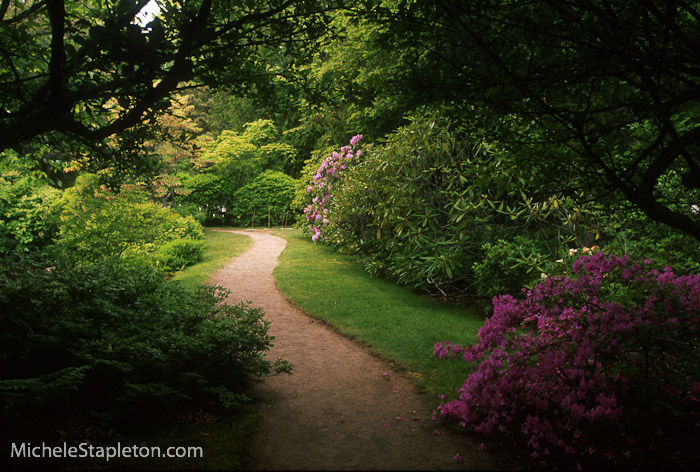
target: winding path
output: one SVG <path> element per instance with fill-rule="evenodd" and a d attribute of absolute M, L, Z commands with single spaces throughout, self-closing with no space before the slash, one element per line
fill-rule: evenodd
<path fill-rule="evenodd" d="M 452 434 L 430 419 L 430 414 L 412 383 L 361 347 L 305 314 L 287 300 L 276 288 L 272 272 L 286 243 L 284 239 L 259 231 L 230 231 L 253 238 L 253 246 L 212 276 L 208 283 L 223 286 L 231 290 L 228 302 L 250 301 L 263 308 L 271 324 L 270 333 L 276 338 L 269 356 L 272 360 L 281 356 L 294 364 L 293 374 L 268 377 L 257 385 L 253 394 L 261 403 L 262 425 L 254 441 L 247 468 L 261 470 L 392 470 L 513 469 L 513 463 L 498 455 L 478 451 L 478 445 L 463 436 Z M 463 460 L 452 460 L 458 453 Z"/>

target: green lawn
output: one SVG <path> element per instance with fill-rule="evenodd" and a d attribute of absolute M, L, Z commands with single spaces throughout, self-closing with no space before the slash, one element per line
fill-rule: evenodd
<path fill-rule="evenodd" d="M 252 239 L 246 236 L 227 232 L 222 232 L 209 229 L 205 232 L 205 239 L 206 245 L 204 254 L 201 261 L 195 265 L 187 267 L 182 271 L 176 273 L 173 278 L 179 281 L 184 285 L 191 287 L 195 287 L 202 284 L 218 269 L 224 266 L 228 261 L 244 252 L 252 243 Z"/>
<path fill-rule="evenodd" d="M 475 311 L 451 304 L 437 302 L 381 279 L 371 277 L 353 257 L 340 254 L 331 248 L 311 242 L 310 238 L 295 231 L 275 231 L 274 234 L 285 238 L 288 243 L 274 274 L 279 289 L 305 312 L 332 325 L 337 331 L 369 346 L 374 353 L 406 369 L 431 396 L 443 393 L 449 395 L 466 380 L 467 372 L 466 363 L 459 361 L 442 361 L 432 356 L 434 344 L 438 341 L 448 341 L 461 344 L 474 342 L 477 331 L 484 323 L 484 318 Z"/>

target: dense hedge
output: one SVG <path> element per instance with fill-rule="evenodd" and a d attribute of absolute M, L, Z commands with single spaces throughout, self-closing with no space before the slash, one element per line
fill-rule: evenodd
<path fill-rule="evenodd" d="M 465 287 L 473 277 L 473 264 L 480 259 L 483 245 L 493 237 L 492 225 L 501 217 L 488 206 L 487 202 L 506 198 L 515 186 L 515 175 L 509 172 L 509 164 L 504 162 L 486 145 L 456 138 L 445 122 L 427 115 L 394 132 L 381 147 L 374 147 L 357 158 L 345 159 L 335 168 L 320 166 L 321 179 L 315 177 L 308 189 L 310 204 L 306 212 L 314 212 L 320 201 L 324 201 L 323 216 L 315 215 L 309 226 L 318 229 L 318 237 L 344 250 L 363 255 L 369 272 L 390 277 L 402 284 L 418 288 Z M 331 190 L 324 181 L 330 177 Z"/>
<path fill-rule="evenodd" d="M 570 187 L 561 174 L 551 181 L 537 173 L 536 165 L 501 147 L 486 143 L 462 129 L 454 129 L 448 120 L 433 112 L 411 117 L 411 123 L 395 131 L 384 142 L 367 145 L 364 154 L 356 137 L 338 152 L 333 152 L 322 161 L 309 164 L 297 204 L 302 207 L 306 217 L 305 226 L 314 241 L 325 241 L 344 251 L 361 255 L 369 271 L 415 288 L 433 291 L 465 290 L 488 299 L 503 292 L 518 296 L 523 286 L 531 286 L 544 276 L 556 273 L 561 262 L 571 254 L 598 246 L 612 252 L 652 258 L 682 273 L 700 270 L 700 247 L 692 237 L 665 228 L 610 196 L 605 200 Z M 671 193 L 673 189 L 661 187 L 660 192 Z"/>
<path fill-rule="evenodd" d="M 259 225 L 267 225 L 269 220 L 270 225 L 283 225 L 286 219 L 288 224 L 294 223 L 296 219 L 295 214 L 290 209 L 295 190 L 298 184 L 297 180 L 281 172 L 268 170 L 262 173 L 235 192 L 232 205 L 229 212 L 232 216 L 231 222 L 242 226 L 254 224 Z"/>
<path fill-rule="evenodd" d="M 74 420 L 107 425 L 139 424 L 161 419 L 164 415 L 190 407 L 233 408 L 246 400 L 245 389 L 251 377 L 286 369 L 284 364 L 273 366 L 262 357 L 272 343 L 262 311 L 245 305 L 231 306 L 221 303 L 225 295 L 222 290 L 206 287 L 194 292 L 166 280 L 148 266 L 124 264 L 123 260 L 105 259 L 98 264 L 68 260 L 50 260 L 45 257 L 26 257 L 20 260 L 3 260 L 0 266 L 0 410 L 4 432 L 13 432 L 13 441 L 21 440 L 21 433 L 40 432 L 51 433 L 58 421 Z"/>

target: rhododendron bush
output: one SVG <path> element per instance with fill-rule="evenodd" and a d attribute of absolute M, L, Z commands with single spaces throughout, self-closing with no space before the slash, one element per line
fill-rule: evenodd
<path fill-rule="evenodd" d="M 385 141 L 366 146 L 367 154 L 358 160 L 351 156 L 359 154 L 354 142 L 335 153 L 318 166 L 312 182 L 308 181 L 304 203 L 307 220 L 314 239 L 330 244 L 340 251 L 360 255 L 368 273 L 393 280 L 400 284 L 435 293 L 466 288 L 471 280 L 473 263 L 479 259 L 482 246 L 496 230 L 501 237 L 508 232 L 496 220 L 506 220 L 492 209 L 497 199 L 505 198 L 514 183 L 511 164 L 501 164 L 501 159 L 480 139 L 474 138 L 465 132 L 457 132 L 448 120 L 437 113 L 427 112 L 407 116 L 410 123 L 390 133 Z"/>
<path fill-rule="evenodd" d="M 650 260 L 636 262 L 626 257 L 598 253 L 577 258 L 568 274 L 544 279 L 519 300 L 505 294 L 493 300 L 494 312 L 479 332 L 476 345 L 463 347 L 437 342 L 434 353 L 440 358 L 461 358 L 472 365 L 473 371 L 458 391 L 458 397 L 439 406 L 442 416 L 451 417 L 485 435 L 496 432 L 524 435 L 534 458 L 559 452 L 580 462 L 586 457 L 621 462 L 662 451 L 671 455 L 682 447 L 675 440 L 698 445 L 700 394 L 700 275 L 676 275 L 667 267 L 657 270 Z"/>
<path fill-rule="evenodd" d="M 306 192 L 311 201 L 304 209 L 305 218 L 312 235 L 312 240 L 316 241 L 320 238 L 322 233 L 321 228 L 329 223 L 329 211 L 333 187 L 347 168 L 363 154 L 362 150 L 356 149 L 363 135 L 356 135 L 351 138 L 349 146 L 343 146 L 339 152 L 335 151 L 322 162 L 313 177 L 313 184 L 306 187 Z"/>

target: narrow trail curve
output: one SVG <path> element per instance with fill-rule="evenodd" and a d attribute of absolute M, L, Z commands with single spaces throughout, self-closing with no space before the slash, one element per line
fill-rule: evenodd
<path fill-rule="evenodd" d="M 270 332 L 276 339 L 268 357 L 273 360 L 280 356 L 294 364 L 293 374 L 268 377 L 256 385 L 253 395 L 262 403 L 262 423 L 246 467 L 255 470 L 463 470 L 514 469 L 514 464 L 501 456 L 478 451 L 478 444 L 446 431 L 430 419 L 430 414 L 412 383 L 361 347 L 303 313 L 277 290 L 272 272 L 287 241 L 261 231 L 230 231 L 253 238 L 253 246 L 213 275 L 208 284 L 224 286 L 232 291 L 227 302 L 249 301 L 265 310 L 266 317 L 271 323 Z M 463 461 L 452 460 L 457 453 Z M 438 428 L 441 434 L 432 434 Z"/>

